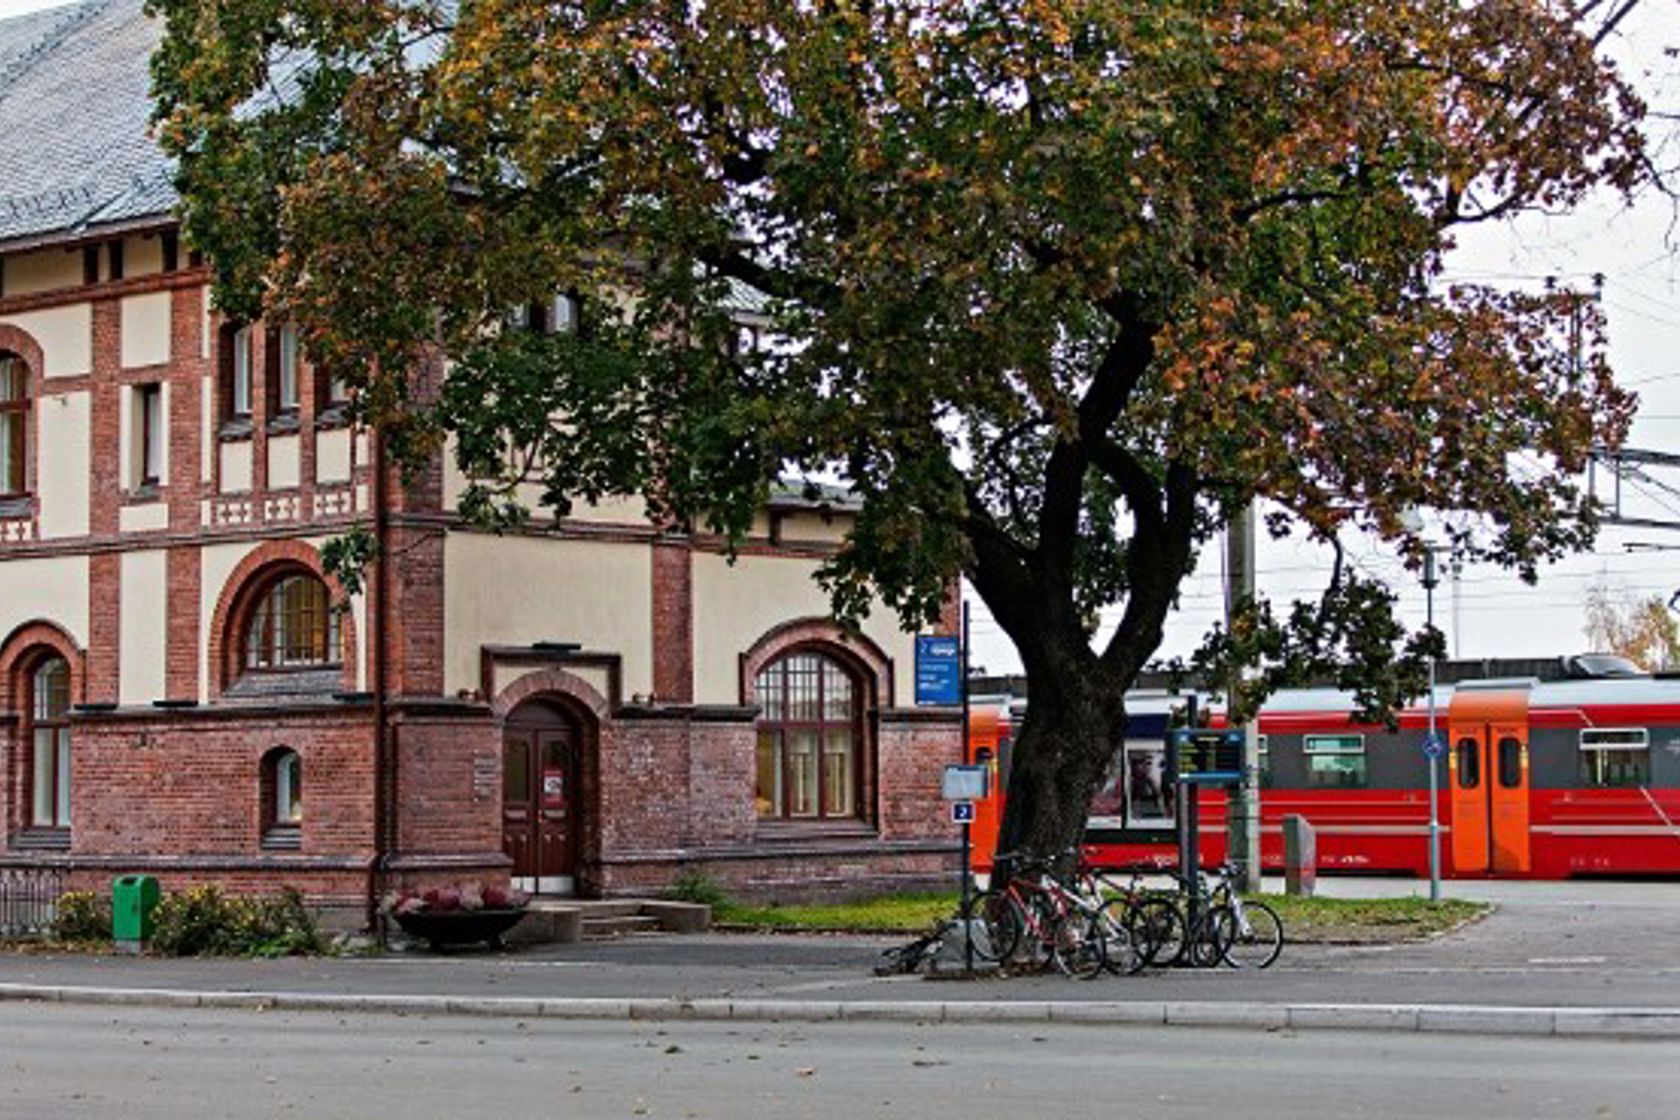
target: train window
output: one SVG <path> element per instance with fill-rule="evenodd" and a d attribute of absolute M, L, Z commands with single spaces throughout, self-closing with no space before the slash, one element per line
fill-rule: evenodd
<path fill-rule="evenodd" d="M 1499 781 L 1502 788 L 1510 789 L 1519 788 L 1522 783 L 1522 768 L 1521 763 L 1522 745 L 1515 737 L 1504 737 L 1498 741 L 1498 767 Z"/>
<path fill-rule="evenodd" d="M 1637 788 L 1649 785 L 1650 773 L 1648 732 L 1645 728 L 1616 729 L 1583 729 L 1580 739 L 1581 781 L 1585 786 L 1620 788 Z"/>
<path fill-rule="evenodd" d="M 1459 787 L 1463 789 L 1476 789 L 1480 784 L 1480 741 L 1473 737 L 1466 737 L 1459 740 L 1456 747 L 1458 765 Z"/>
<path fill-rule="evenodd" d="M 1127 741 L 1125 745 L 1125 795 L 1127 823 L 1132 825 L 1161 826 L 1169 825 L 1173 819 L 1172 791 L 1165 775 L 1165 748 L 1162 741 Z"/>
<path fill-rule="evenodd" d="M 1362 735 L 1309 736 L 1304 737 L 1304 750 L 1308 765 L 1307 783 L 1309 787 L 1324 788 L 1361 788 L 1367 784 L 1366 761 L 1364 739 Z"/>

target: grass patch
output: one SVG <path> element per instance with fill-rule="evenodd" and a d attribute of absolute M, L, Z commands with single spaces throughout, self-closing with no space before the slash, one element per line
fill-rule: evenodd
<path fill-rule="evenodd" d="M 885 896 L 849 903 L 789 905 L 754 905 L 727 899 L 714 906 L 714 923 L 780 931 L 835 931 L 881 933 L 921 933 L 939 919 L 953 915 L 959 906 L 956 892 L 929 892 Z"/>
<path fill-rule="evenodd" d="M 1305 898 L 1281 895 L 1264 895 L 1260 898 L 1276 910 L 1291 943 L 1393 943 L 1420 939 L 1449 930 L 1466 921 L 1481 917 L 1491 909 L 1487 904 L 1452 899 L 1433 904 L 1418 898 L 1362 899 Z M 954 891 L 884 896 L 850 903 L 787 905 L 754 905 L 725 897 L 712 903 L 716 924 L 769 931 L 808 932 L 918 933 L 957 911 L 958 897 Z"/>
<path fill-rule="evenodd" d="M 1485 903 L 1448 898 L 1434 904 L 1423 898 L 1348 899 L 1267 894 L 1259 897 L 1278 913 L 1289 941 L 1297 943 L 1388 943 L 1415 940 L 1445 932 L 1465 922 L 1482 917 L 1492 909 Z"/>

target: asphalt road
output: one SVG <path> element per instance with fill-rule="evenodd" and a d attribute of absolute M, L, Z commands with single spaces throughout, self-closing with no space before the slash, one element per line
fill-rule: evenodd
<path fill-rule="evenodd" d="M 1427 1118 L 1672 1117 L 1680 1082 L 1674 1043 L 1536 1039 L 1467 1039 L 1449 1036 L 1062 1027 L 1021 1029 L 982 1025 L 815 1024 L 785 1025 L 562 1023 L 439 1018 L 173 1012 L 41 1005 L 0 1005 L 0 1116 L 8 1120 L 107 1118 L 127 1120 L 272 1117 L 449 1118 L 484 1116 L 789 1118 L 1116 1115 L 1307 1120 L 1356 1116 Z"/>

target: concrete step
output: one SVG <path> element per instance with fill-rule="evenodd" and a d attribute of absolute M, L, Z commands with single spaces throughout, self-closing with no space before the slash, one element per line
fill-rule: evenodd
<path fill-rule="evenodd" d="M 607 916 L 595 916 L 586 914 L 582 922 L 582 936 L 584 940 L 607 940 L 628 936 L 661 932 L 661 926 L 658 918 L 639 914 Z"/>
<path fill-rule="evenodd" d="M 634 934 L 703 932 L 711 927 L 710 907 L 696 904 L 644 899 L 589 900 L 549 897 L 532 899 L 526 918 L 508 934 L 506 941 L 523 944 L 572 943 L 585 939 L 598 940 Z"/>

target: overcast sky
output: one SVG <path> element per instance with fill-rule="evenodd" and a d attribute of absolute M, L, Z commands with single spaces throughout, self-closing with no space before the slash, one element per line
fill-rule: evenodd
<path fill-rule="evenodd" d="M 1585 289 L 1601 273 L 1613 365 L 1620 383 L 1639 392 L 1642 403 L 1629 445 L 1636 448 L 1680 452 L 1680 239 L 1670 202 L 1652 193 L 1629 209 L 1608 198 L 1569 217 L 1528 216 L 1513 225 L 1474 231 L 1450 260 L 1453 278 L 1537 289 L 1549 278 Z M 1584 650 L 1582 602 L 1587 589 L 1602 579 L 1629 596 L 1670 596 L 1680 590 L 1680 551 L 1654 551 L 1648 545 L 1680 547 L 1680 532 L 1611 528 L 1605 529 L 1594 551 L 1545 570 L 1538 585 L 1530 589 L 1505 572 L 1476 568 L 1465 570 L 1456 590 L 1445 582 L 1436 594 L 1436 616 L 1456 657 L 1532 656 Z M 1663 47 L 1680 45 L 1670 0 L 1648 0 L 1611 48 L 1657 112 L 1680 113 L 1680 79 L 1675 61 L 1663 57 Z M 1329 570 L 1327 556 L 1261 539 L 1259 555 L 1259 590 L 1277 600 L 1316 594 Z M 1223 609 L 1219 557 L 1209 554 L 1201 573 L 1187 585 L 1181 610 L 1170 626 L 1165 653 L 1186 653 Z M 1625 513 L 1680 522 L 1680 470 L 1654 470 L 1623 485 Z M 1413 623 L 1422 623 L 1424 595 L 1392 556 L 1367 541 L 1352 541 L 1349 554 L 1368 573 L 1384 575 L 1402 592 L 1404 613 Z M 1009 644 L 975 603 L 975 662 L 996 673 L 1018 665 Z M 1680 166 L 1680 143 L 1673 122 L 1656 121 L 1660 163 Z M 59 5 L 59 0 L 0 0 L 0 18 Z"/>

